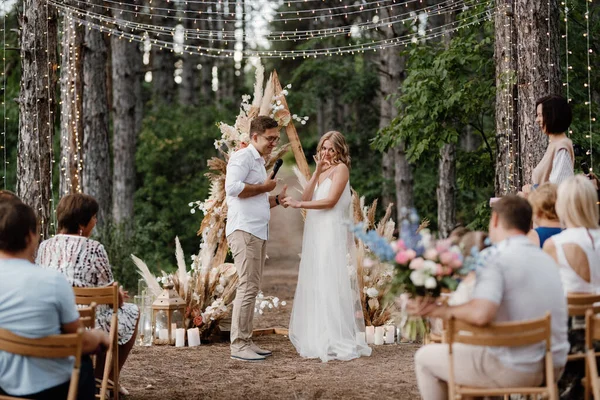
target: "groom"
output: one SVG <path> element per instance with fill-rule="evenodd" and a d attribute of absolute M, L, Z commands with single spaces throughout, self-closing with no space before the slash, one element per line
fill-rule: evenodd
<path fill-rule="evenodd" d="M 258 116 L 250 123 L 250 144 L 245 148 L 237 151 L 230 157 L 227 167 L 225 187 L 228 210 L 226 229 L 227 240 L 233 255 L 236 269 L 239 277 L 239 283 L 233 305 L 231 328 L 231 358 L 244 361 L 263 361 L 266 357 L 272 355 L 271 351 L 259 348 L 252 340 L 253 320 L 256 297 L 258 293 L 266 257 L 266 243 L 268 236 L 270 209 L 280 204 L 280 200 L 286 197 L 286 185 L 279 195 L 273 196 L 267 194 L 276 188 L 276 180 L 267 174 L 265 167 L 265 160 L 276 146 L 280 138 L 278 123 L 270 117 Z"/>

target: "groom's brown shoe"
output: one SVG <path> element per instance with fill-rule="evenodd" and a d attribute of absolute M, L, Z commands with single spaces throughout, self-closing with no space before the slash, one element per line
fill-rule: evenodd
<path fill-rule="evenodd" d="M 272 356 L 272 352 L 269 350 L 262 349 L 252 342 L 249 346 L 249 349 L 256 353 L 256 354 L 266 357 Z"/>
<path fill-rule="evenodd" d="M 257 362 L 264 361 L 266 356 L 260 355 L 251 350 L 250 347 L 248 347 L 240 351 L 232 352 L 231 355 L 231 359 L 250 362 Z"/>

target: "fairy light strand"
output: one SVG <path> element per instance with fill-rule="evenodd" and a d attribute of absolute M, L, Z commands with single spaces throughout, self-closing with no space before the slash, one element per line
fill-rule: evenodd
<path fill-rule="evenodd" d="M 271 31 L 264 38 L 270 41 L 295 41 L 306 39 L 322 38 L 331 36 L 348 35 L 357 29 L 362 31 L 414 20 L 414 15 L 409 12 L 395 16 L 380 19 L 376 22 L 363 22 L 358 24 L 344 25 L 333 28 L 328 28 L 308 30 L 282 31 Z M 123 29 L 138 29 L 149 33 L 153 32 L 167 36 L 172 36 L 178 28 L 162 26 L 125 20 L 78 8 L 72 5 L 66 5 L 55 0 L 47 0 L 58 8 L 71 10 L 82 18 L 90 17 L 101 22 L 118 25 Z M 216 42 L 232 40 L 236 39 L 235 32 L 226 30 L 218 31 L 183 28 L 184 36 L 189 36 L 192 40 L 204 39 Z M 479 4 L 476 0 L 469 3 L 465 0 L 458 2 L 447 0 L 446 4 L 442 3 L 422 10 L 426 13 L 441 14 L 449 12 L 454 12 L 458 9 L 467 10 Z M 248 39 L 257 39 L 246 35 L 241 35 Z"/>
<path fill-rule="evenodd" d="M 3 89 L 3 97 L 2 101 L 3 111 L 3 130 L 2 134 L 3 138 L 3 187 L 5 191 L 7 188 L 7 165 L 8 161 L 7 157 L 6 138 L 7 126 L 6 103 L 6 91 L 7 87 L 6 83 L 7 79 L 6 70 L 6 16 L 7 12 L 6 7 L 6 2 L 3 0 L 2 2 L 3 24 L 3 53 L 2 57 L 3 65 L 2 71 Z"/>
<path fill-rule="evenodd" d="M 587 70 L 587 83 L 583 86 L 587 86 L 588 99 L 585 103 L 588 107 L 589 126 L 588 127 L 589 149 L 588 151 L 589 155 L 590 163 L 589 165 L 590 171 L 593 171 L 593 137 L 592 124 L 593 120 L 592 111 L 591 83 L 591 73 L 590 54 L 592 53 L 592 49 L 590 46 L 590 39 L 589 16 L 590 15 L 589 8 L 589 3 L 592 0 L 585 0 L 586 8 L 585 16 L 586 24 L 586 31 L 585 35 L 586 39 L 586 48 Z"/>
<path fill-rule="evenodd" d="M 50 86 L 53 67 L 51 63 L 50 54 L 51 49 L 49 39 L 50 8 L 47 2 L 45 3 L 46 8 L 47 22 L 46 27 L 47 31 L 46 38 L 46 48 L 48 64 L 47 67 L 47 94 L 49 102 L 48 111 L 48 119 L 50 126 L 48 131 L 49 155 L 49 173 L 50 177 L 49 181 L 50 189 L 50 197 L 49 201 L 50 205 L 50 214 L 49 218 L 50 226 L 56 234 L 56 217 L 54 203 L 54 191 L 53 178 L 54 158 L 54 154 L 52 137 L 54 129 L 52 122 L 53 122 L 53 104 L 50 102 L 52 98 L 51 93 L 52 88 Z"/>

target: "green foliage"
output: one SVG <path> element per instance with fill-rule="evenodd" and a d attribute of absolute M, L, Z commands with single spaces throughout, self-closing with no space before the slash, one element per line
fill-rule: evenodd
<path fill-rule="evenodd" d="M 206 163 L 209 158 L 217 155 L 213 142 L 221 134 L 215 124 L 223 118 L 215 108 L 189 109 L 174 106 L 146 113 L 138 140 L 136 155 L 136 170 L 137 175 L 135 199 L 135 220 L 133 232 L 130 236 L 123 233 L 121 229 L 109 229 L 110 234 L 102 238 L 109 251 L 116 278 L 129 284 L 137 282 L 132 280 L 130 270 L 134 268 L 128 254 L 134 253 L 146 262 L 152 270 L 169 270 L 175 267 L 175 237 L 179 236 L 186 256 L 197 253 L 200 240 L 196 233 L 202 218 L 201 214 L 191 214 L 188 203 L 208 198 L 208 179 L 203 175 L 208 171 Z"/>

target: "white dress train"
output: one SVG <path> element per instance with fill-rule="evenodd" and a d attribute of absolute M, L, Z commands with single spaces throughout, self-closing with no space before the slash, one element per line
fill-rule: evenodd
<path fill-rule="evenodd" d="M 289 329 L 289 337 L 299 354 L 306 358 L 319 358 L 324 362 L 331 360 L 349 360 L 371 354 L 371 350 L 364 341 L 364 336 L 357 333 L 365 331 L 364 320 L 357 281 L 355 243 L 346 223 L 352 219 L 350 186 L 348 182 L 337 204 L 332 209 L 322 210 L 307 210 L 304 231 L 302 251 L 298 282 L 294 299 Z M 312 200 L 319 200 L 327 197 L 332 184 L 331 178 L 327 177 L 314 191 Z"/>

